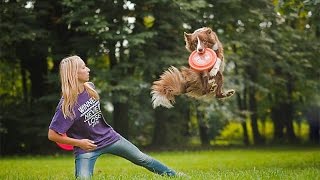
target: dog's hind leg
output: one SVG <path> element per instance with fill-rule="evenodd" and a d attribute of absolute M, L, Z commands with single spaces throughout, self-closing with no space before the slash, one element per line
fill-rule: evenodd
<path fill-rule="evenodd" d="M 201 73 L 201 79 L 202 87 L 202 91 L 203 95 L 206 94 L 207 94 L 211 92 L 211 85 L 209 81 L 209 78 L 210 76 L 208 71 L 205 71 Z"/>

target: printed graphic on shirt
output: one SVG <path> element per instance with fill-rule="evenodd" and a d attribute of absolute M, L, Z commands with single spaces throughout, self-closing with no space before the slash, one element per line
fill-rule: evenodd
<path fill-rule="evenodd" d="M 92 98 L 89 99 L 82 105 L 77 109 L 79 110 L 81 114 L 80 117 L 83 117 L 84 115 L 84 122 L 85 122 L 90 126 L 94 127 L 95 125 L 99 123 L 99 118 L 101 118 L 102 114 L 101 115 L 100 105 L 99 101 Z"/>

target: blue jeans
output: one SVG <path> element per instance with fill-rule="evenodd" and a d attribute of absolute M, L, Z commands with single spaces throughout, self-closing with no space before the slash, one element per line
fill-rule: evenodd
<path fill-rule="evenodd" d="M 145 154 L 140 151 L 137 147 L 127 140 L 122 137 L 118 141 L 110 145 L 105 147 L 88 153 L 80 154 L 75 157 L 75 174 L 76 178 L 88 178 L 90 179 L 93 174 L 94 166 L 97 159 L 101 154 L 110 153 L 124 158 L 128 160 L 137 165 L 144 167 L 149 170 L 160 175 L 175 176 L 176 174 L 174 170 L 172 170 L 160 162 Z"/>

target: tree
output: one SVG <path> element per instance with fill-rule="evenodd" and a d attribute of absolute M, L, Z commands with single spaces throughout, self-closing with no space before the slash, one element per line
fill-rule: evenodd
<path fill-rule="evenodd" d="M 31 146 L 26 135 L 32 129 L 38 133 L 41 127 L 36 125 L 43 124 L 37 120 L 40 119 L 33 119 L 33 122 L 28 121 L 30 117 L 33 113 L 31 108 L 35 101 L 44 94 L 45 88 L 44 81 L 46 74 L 46 65 L 45 52 L 41 46 L 41 41 L 40 41 L 44 34 L 44 30 L 38 27 L 36 20 L 36 16 L 33 10 L 32 2 L 28 1 L 3 1 L 0 8 L 1 26 L 1 49 L 0 58 L 1 62 L 4 66 L 13 67 L 12 73 L 9 73 L 14 77 L 1 79 L 1 80 L 7 84 L 12 84 L 12 86 L 4 86 L 1 92 L 1 111 L 3 115 L 1 118 L 0 126 L 3 126 L 1 133 L 1 150 L 5 153 L 23 151 L 30 148 Z M 18 131 L 16 125 L 21 123 L 21 126 L 27 125 L 32 122 L 36 127 L 28 128 L 28 126 L 22 130 Z"/>
<path fill-rule="evenodd" d="M 275 4 L 278 15 L 275 19 L 276 28 L 270 32 L 271 38 L 275 40 L 272 50 L 277 53 L 274 57 L 274 90 L 279 93 L 273 93 L 273 105 L 272 112 L 275 125 L 275 139 L 288 140 L 294 142 L 296 138 L 293 129 L 293 121 L 295 117 L 295 112 L 298 111 L 299 105 L 302 99 L 313 97 L 315 97 L 315 92 L 319 87 L 318 85 L 311 87 L 312 82 L 315 82 L 318 77 L 314 76 L 318 73 L 309 67 L 316 62 L 312 59 L 316 58 L 313 53 L 314 46 L 318 46 L 319 42 L 318 40 L 314 40 L 314 33 L 310 33 L 316 29 L 315 25 L 311 27 L 312 21 L 313 6 L 310 6 L 309 2 L 292 1 L 280 4 Z M 284 132 L 286 132 L 286 136 L 284 137 Z"/>

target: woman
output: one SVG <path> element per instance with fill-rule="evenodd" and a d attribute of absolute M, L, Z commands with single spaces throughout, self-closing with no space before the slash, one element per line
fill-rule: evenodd
<path fill-rule="evenodd" d="M 90 178 L 93 174 L 94 166 L 97 159 L 101 154 L 110 153 L 124 158 L 153 172 L 161 175 L 176 176 L 176 172 L 153 158 L 143 153 L 134 145 L 120 135 L 105 121 L 100 109 L 99 96 L 95 89 L 93 84 L 89 82 L 89 74 L 90 70 L 79 56 L 71 56 L 62 60 L 60 64 L 60 76 L 61 80 L 62 96 L 56 110 L 49 127 L 48 136 L 49 140 L 59 143 L 72 145 L 74 146 L 75 162 L 75 174 L 76 178 Z M 69 136 L 61 136 L 66 133 Z"/>

